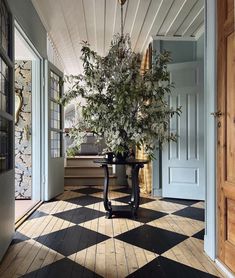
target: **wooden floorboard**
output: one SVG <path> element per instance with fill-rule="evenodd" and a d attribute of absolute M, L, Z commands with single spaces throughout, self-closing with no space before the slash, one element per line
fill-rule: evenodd
<path fill-rule="evenodd" d="M 201 213 L 204 208 L 204 202 L 196 202 L 190 206 L 178 203 L 170 202 L 142 194 L 143 202 L 140 206 L 139 213 L 145 215 L 135 219 L 124 218 L 106 219 L 102 199 L 102 192 L 87 194 L 75 192 L 79 187 L 68 187 L 63 195 L 52 201 L 41 205 L 34 214 L 19 227 L 14 240 L 9 248 L 0 265 L 0 278 L 20 277 L 26 274 L 45 275 L 49 273 L 54 277 L 52 267 L 58 264 L 58 268 L 63 262 L 66 270 L 66 265 L 71 268 L 67 273 L 79 272 L 77 277 L 88 277 L 94 275 L 110 278 L 115 277 L 147 277 L 150 270 L 157 273 L 168 273 L 166 268 L 161 270 L 160 262 L 164 261 L 174 263 L 179 267 L 179 271 L 191 272 L 194 277 L 204 277 L 205 274 L 218 277 L 225 277 L 203 251 L 203 237 L 204 221 L 193 219 L 192 215 L 179 216 L 177 212 L 192 207 Z M 162 243 L 163 252 L 161 254 L 161 248 L 155 245 L 155 239 L 152 235 L 156 232 L 163 235 L 162 242 L 175 237 L 181 240 L 177 243 L 171 243 L 166 246 Z M 119 200 L 114 199 L 125 197 L 128 193 L 118 192 L 114 189 L 110 194 L 113 204 L 126 205 Z M 80 211 L 86 213 L 83 218 L 73 218 L 72 216 L 80 213 Z M 149 227 L 149 234 L 144 234 L 144 227 Z M 63 254 L 61 246 L 65 246 L 67 254 Z M 151 248 L 147 241 L 152 242 L 156 250 Z M 71 228 L 80 233 L 70 233 Z M 134 230 L 137 238 L 132 236 Z M 84 195 L 87 199 L 84 206 Z M 160 270 L 155 266 L 160 265 Z M 148 211 L 152 213 L 148 217 Z M 173 277 L 169 273 L 167 277 Z"/>

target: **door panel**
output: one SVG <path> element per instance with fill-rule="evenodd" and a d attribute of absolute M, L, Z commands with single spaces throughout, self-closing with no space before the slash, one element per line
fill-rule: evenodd
<path fill-rule="evenodd" d="M 203 86 L 203 68 L 201 63 L 195 62 L 187 62 L 189 63 L 172 64 L 168 66 L 171 76 L 171 81 L 176 85 L 172 93 L 169 97 L 169 105 L 175 108 L 181 105 L 182 109 L 182 113 L 180 117 L 176 115 L 170 120 L 170 132 L 177 133 L 179 136 L 177 142 L 169 142 L 164 148 L 162 154 L 162 162 L 163 196 L 166 197 L 204 200 L 205 190 L 204 157 L 204 106 L 203 101 L 204 97 Z"/>
<path fill-rule="evenodd" d="M 13 97 L 14 72 L 13 37 L 13 21 L 12 16 L 6 2 L 3 0 L 0 3 L 0 15 L 1 19 L 0 30 L 0 76 L 1 80 L 0 93 L 0 186 L 1 190 L 0 199 L 0 261 L 10 243 L 14 232 L 14 190 L 14 175 L 15 175 L 13 167 L 14 163 L 14 157 L 13 153 L 14 147 L 14 96 Z"/>
<path fill-rule="evenodd" d="M 63 129 L 64 125 L 63 120 L 63 107 L 57 102 L 62 95 L 63 91 L 63 73 L 59 71 L 56 67 L 49 63 L 47 63 L 48 73 L 48 93 L 46 97 L 47 108 L 48 116 L 46 119 L 46 138 L 48 147 L 46 151 L 46 156 L 48 159 L 46 168 L 47 174 L 47 181 L 45 199 L 49 200 L 60 194 L 64 192 L 64 161 L 63 138 Z"/>
<path fill-rule="evenodd" d="M 235 201 L 231 199 L 228 198 L 227 202 L 228 224 L 228 241 L 232 243 L 231 244 L 235 245 Z"/>
<path fill-rule="evenodd" d="M 235 39 L 234 16 L 234 0 L 225 0 L 223 1 L 217 1 L 218 15 L 218 67 L 217 71 L 218 89 L 217 95 L 218 99 L 218 111 L 222 112 L 221 116 L 217 118 L 217 130 L 218 134 L 217 139 L 217 168 L 218 208 L 218 258 L 235 273 L 235 187 L 235 104 Z"/>
<path fill-rule="evenodd" d="M 235 146 L 234 142 L 235 134 L 235 128 L 233 128 L 235 121 L 235 99 L 234 92 L 235 92 L 233 88 L 235 88 L 235 72 L 233 68 L 235 64 L 235 33 L 233 33 L 227 37 L 227 43 L 227 97 L 227 137 L 226 135 L 227 143 L 226 155 L 227 175 L 227 181 L 231 182 L 235 182 Z"/>

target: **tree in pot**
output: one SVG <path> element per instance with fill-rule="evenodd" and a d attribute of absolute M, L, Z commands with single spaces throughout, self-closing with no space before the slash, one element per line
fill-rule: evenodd
<path fill-rule="evenodd" d="M 168 106 L 167 95 L 170 94 L 172 86 L 167 68 L 167 64 L 170 60 L 169 52 L 166 51 L 155 56 L 151 69 L 141 73 L 140 69 L 141 65 L 141 55 L 132 51 L 129 36 L 116 35 L 112 41 L 108 54 L 104 57 L 99 56 L 95 51 L 91 50 L 90 46 L 84 41 L 81 51 L 82 53 L 81 58 L 84 70 L 82 74 L 66 77 L 71 84 L 71 88 L 66 93 L 62 100 L 65 103 L 79 96 L 85 99 L 86 103 L 82 108 L 82 118 L 72 131 L 74 138 L 81 142 L 81 138 L 84 137 L 84 130 L 88 130 L 96 134 L 99 139 L 104 138 L 107 147 L 103 152 L 111 152 L 118 156 L 123 155 L 131 149 L 140 148 L 144 148 L 150 159 L 153 158 L 154 151 L 158 145 L 170 140 L 176 140 L 177 135 L 169 133 L 169 122 L 171 117 L 175 114 L 180 114 L 180 107 L 174 109 Z"/>

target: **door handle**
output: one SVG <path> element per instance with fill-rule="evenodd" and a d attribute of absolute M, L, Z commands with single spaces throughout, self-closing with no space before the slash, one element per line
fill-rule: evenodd
<path fill-rule="evenodd" d="M 223 114 L 221 111 L 216 111 L 218 112 L 214 112 L 210 114 L 217 118 L 221 117 Z"/>

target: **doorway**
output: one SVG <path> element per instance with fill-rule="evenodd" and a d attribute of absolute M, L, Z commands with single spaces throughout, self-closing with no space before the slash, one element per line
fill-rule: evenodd
<path fill-rule="evenodd" d="M 15 224 L 30 211 L 37 203 L 41 201 L 41 184 L 40 179 L 41 175 L 40 154 L 40 104 L 41 76 L 40 69 L 41 59 L 20 27 L 15 22 L 15 108 L 15 189 Z"/>
<path fill-rule="evenodd" d="M 176 142 L 170 142 L 163 147 L 156 156 L 160 158 L 152 162 L 155 170 L 153 176 L 153 194 L 162 196 L 166 198 L 180 199 L 205 200 L 206 183 L 205 182 L 205 142 L 206 138 L 204 134 L 205 109 L 204 68 L 204 63 L 205 57 L 204 53 L 205 47 L 205 33 L 200 33 L 196 38 L 161 38 L 155 37 L 153 44 L 153 49 L 160 52 L 166 49 L 170 51 L 172 60 L 168 65 L 171 81 L 174 85 L 171 95 L 169 95 L 168 100 L 170 107 L 181 107 L 182 114 L 179 116 L 174 116 L 170 122 L 170 132 L 179 136 Z"/>

